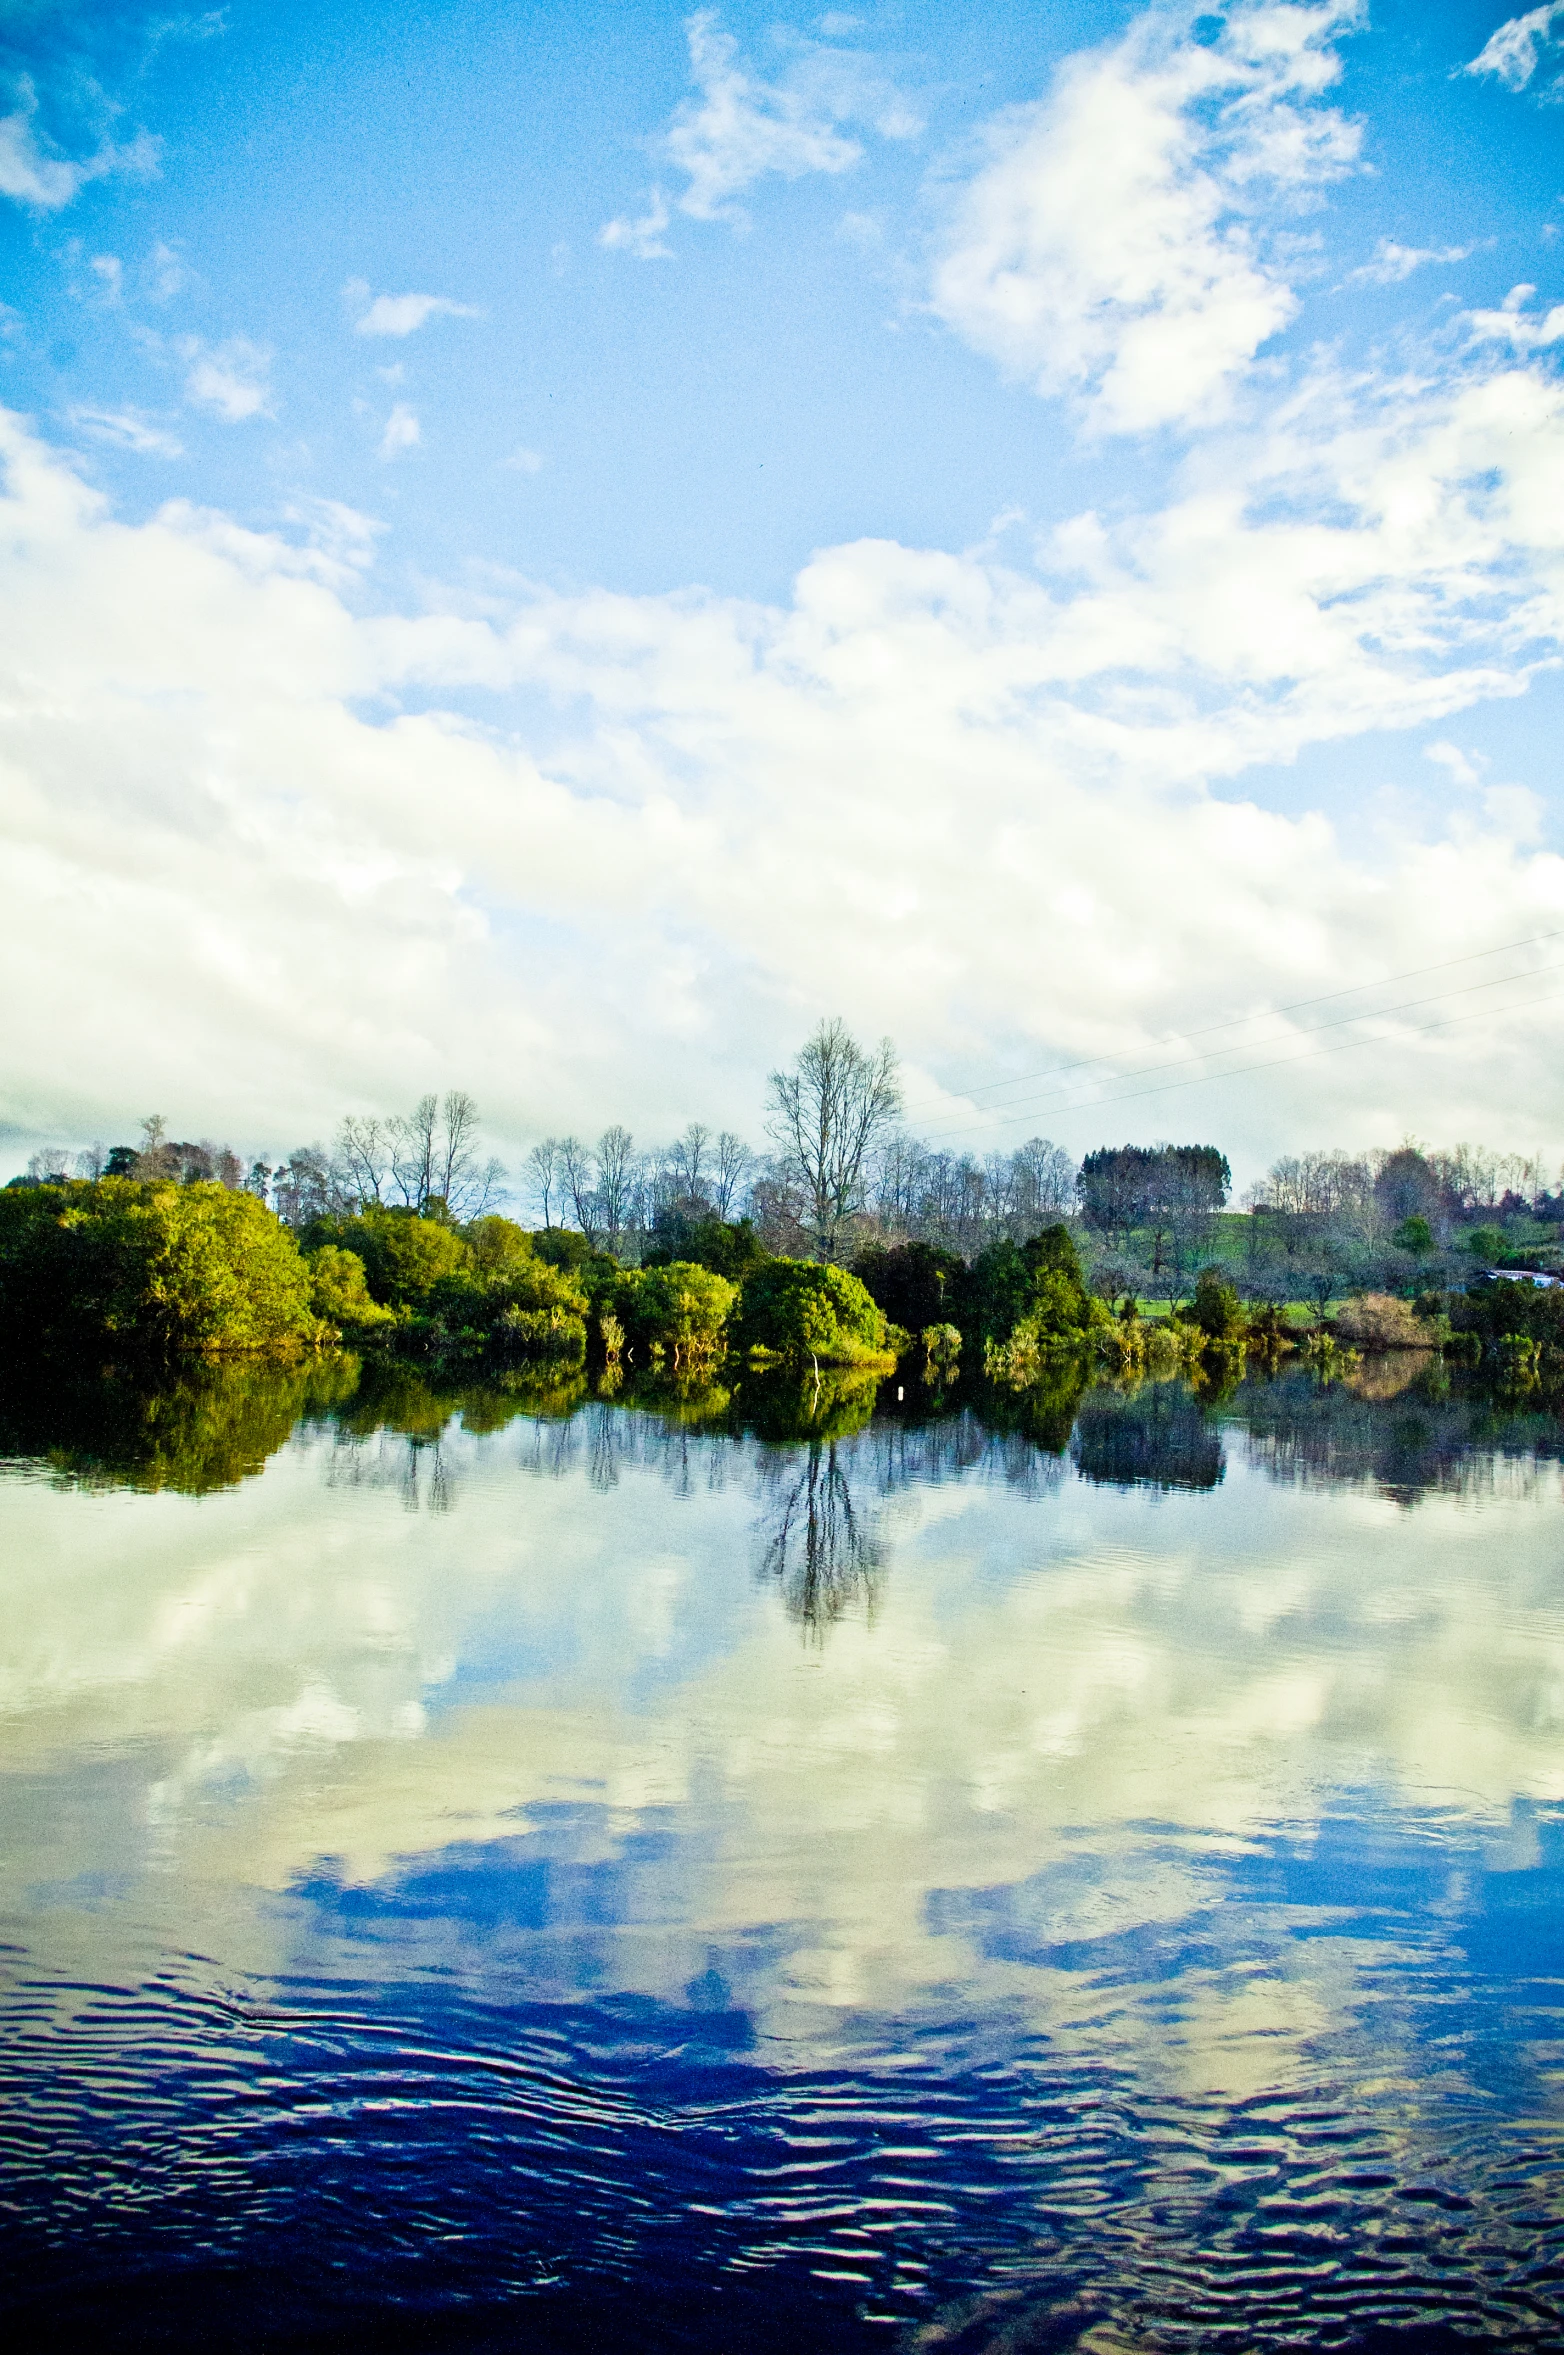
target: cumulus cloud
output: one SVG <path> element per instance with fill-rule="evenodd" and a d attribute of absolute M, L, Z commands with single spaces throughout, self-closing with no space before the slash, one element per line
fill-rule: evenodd
<path fill-rule="evenodd" d="M 1465 324 L 1475 342 L 1505 342 L 1515 351 L 1536 350 L 1559 342 L 1564 336 L 1564 304 L 1556 304 L 1544 313 L 1529 308 L 1537 291 L 1534 285 L 1524 282 L 1511 289 L 1498 309 L 1476 310 L 1465 315 Z"/>
<path fill-rule="evenodd" d="M 1213 39 L 1201 42 L 1159 10 L 1142 15 L 1119 42 L 1067 62 L 1044 101 L 1010 110 L 989 130 L 982 167 L 953 198 L 930 289 L 933 311 L 971 344 L 1044 394 L 1074 394 L 1097 429 L 1125 433 L 1209 419 L 1227 405 L 1235 381 L 1297 312 L 1286 243 L 1266 231 L 1270 215 L 1288 216 L 1356 162 L 1358 127 L 1321 100 L 1340 73 L 1332 42 L 1362 20 L 1357 0 L 1257 0 L 1230 13 Z"/>
<path fill-rule="evenodd" d="M 259 1145 L 321 1130 L 345 1101 L 390 1101 L 459 1072 L 510 1136 L 620 1115 L 657 1128 L 680 1104 L 753 1125 L 758 1077 L 822 1010 L 895 1035 L 918 1071 L 992 1069 L 995 1055 L 1121 1055 L 1235 1013 L 1540 931 L 1564 909 L 1564 862 L 1517 839 L 1525 810 L 1464 804 L 1447 835 L 1360 845 L 1240 798 L 1245 768 L 1392 727 L 1433 731 L 1557 657 L 1564 624 L 1564 387 L 1528 355 L 1485 341 L 1410 389 L 1314 380 L 1279 403 L 1268 437 L 1229 444 L 1159 505 L 1108 520 L 1084 513 L 1049 539 L 1039 571 L 876 540 L 822 550 L 777 607 L 706 595 L 527 594 L 509 608 L 370 611 L 343 557 L 180 506 L 128 525 L 12 420 L 0 524 L 0 790 L 8 836 L 0 988 L 48 1009 L 14 1041 L 4 1119 L 27 1131 L 107 1133 L 148 1105 L 201 1100 L 188 1117 Z M 1564 1115 L 1547 1010 L 1518 1010 L 1503 1027 L 1426 1039 L 1390 1025 L 1374 1054 L 1310 1063 L 1208 1100 L 1230 1149 L 1266 1160 L 1289 1132 L 1359 1138 L 1435 1129 L 1506 1136 L 1515 1103 L 1544 1136 Z"/>
<path fill-rule="evenodd" d="M 242 336 L 236 336 L 214 348 L 193 337 L 181 338 L 178 348 L 187 365 L 186 392 L 191 403 L 209 409 L 230 424 L 273 414 L 269 376 L 271 354 Z"/>
<path fill-rule="evenodd" d="M 1493 76 L 1515 92 L 1529 87 L 1541 63 L 1559 43 L 1564 22 L 1564 0 L 1547 0 L 1544 4 L 1505 22 L 1492 35 L 1480 53 L 1462 70 L 1472 76 Z M 1556 81 L 1543 95 L 1555 99 L 1560 93 Z"/>
<path fill-rule="evenodd" d="M 476 318 L 482 315 L 479 309 L 442 296 L 423 293 L 383 294 L 371 298 L 368 282 L 358 279 L 348 281 L 343 296 L 350 310 L 358 313 L 353 331 L 359 336 L 405 338 L 436 317 Z"/>
<path fill-rule="evenodd" d="M 38 212 L 53 212 L 67 206 L 87 182 L 114 173 L 149 175 L 158 169 L 158 143 L 143 133 L 123 146 L 105 142 L 85 158 L 73 159 L 50 152 L 37 131 L 38 96 L 32 80 L 22 75 L 13 85 L 16 102 L 12 112 L 0 117 L 0 193 Z"/>
<path fill-rule="evenodd" d="M 421 427 L 419 417 L 409 404 L 399 401 L 394 404 L 385 424 L 379 447 L 379 454 L 383 460 L 390 460 L 419 445 L 421 441 Z"/>
<path fill-rule="evenodd" d="M 905 139 L 920 133 L 922 121 L 893 88 L 882 69 L 863 54 L 795 37 L 789 43 L 782 72 L 769 82 L 741 59 L 737 42 L 721 28 L 716 10 L 703 10 L 685 21 L 694 96 L 682 102 L 656 144 L 656 152 L 685 177 L 677 209 L 694 219 L 745 224 L 738 198 L 767 175 L 790 179 L 847 172 L 862 159 L 863 146 L 842 127 L 857 122 L 884 138 Z M 616 218 L 599 233 L 599 242 L 647 258 L 666 253 L 667 207 L 660 191 L 653 190 L 647 216 Z M 853 20 L 826 17 L 820 27 L 822 35 L 852 29 Z"/>

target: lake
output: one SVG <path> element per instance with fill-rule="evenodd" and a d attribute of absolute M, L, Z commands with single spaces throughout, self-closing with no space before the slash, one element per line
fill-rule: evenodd
<path fill-rule="evenodd" d="M 0 2302 L 25 2345 L 924 2351 L 1536 2347 L 1564 2344 L 1564 1516 L 1557 1421 L 1404 1360 L 1328 1385 L 1301 1371 L 1203 1399 L 1180 1382 L 1005 1400 L 782 1384 L 654 1398 L 439 1386 L 355 1367 L 9 1387 L 0 1406 L 0 2007 Z"/>

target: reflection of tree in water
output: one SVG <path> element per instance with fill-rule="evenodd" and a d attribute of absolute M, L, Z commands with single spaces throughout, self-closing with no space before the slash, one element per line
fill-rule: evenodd
<path fill-rule="evenodd" d="M 1564 1454 L 1564 1433 L 1554 1416 L 1508 1409 L 1480 1387 L 1454 1388 L 1437 1360 L 1387 1402 L 1356 1395 L 1343 1384 L 1322 1384 L 1307 1372 L 1290 1373 L 1270 1382 L 1250 1380 L 1236 1393 L 1225 1418 L 1247 1430 L 1249 1455 L 1273 1480 L 1307 1487 L 1370 1486 L 1408 1506 L 1425 1494 L 1465 1496 L 1492 1492 L 1500 1483 L 1531 1486 L 1541 1464 Z"/>
<path fill-rule="evenodd" d="M 774 1492 L 766 1517 L 769 1532 L 763 1571 L 780 1585 L 789 1613 L 817 1640 L 860 1599 L 871 1620 L 881 1584 L 884 1553 L 872 1529 L 861 1521 L 855 1509 L 844 1450 L 834 1441 L 812 1440 L 801 1454 L 763 1460 L 762 1479 Z"/>
<path fill-rule="evenodd" d="M 1200 1401 L 1183 1382 L 1157 1382 L 1127 1393 L 1104 1389 L 1093 1391 L 1082 1401 L 1069 1451 L 1081 1476 L 1092 1484 L 1199 1490 L 1215 1489 L 1224 1478 L 1225 1458 L 1219 1429 L 1208 1420 Z"/>

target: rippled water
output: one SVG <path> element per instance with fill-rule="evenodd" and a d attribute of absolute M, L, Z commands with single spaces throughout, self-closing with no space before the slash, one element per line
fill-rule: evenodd
<path fill-rule="evenodd" d="M 1375 1398 L 1292 1378 L 1205 1405 L 1180 1385 L 1094 1395 L 1006 1430 L 991 1402 L 916 1422 L 905 1408 L 779 1440 L 776 1415 L 581 1400 L 355 1394 L 350 1370 L 335 1385 L 10 1401 L 0 1491 L 0 2205 L 7 2256 L 0 2298 L 29 2345 L 280 2347 L 1085 2350 L 1564 2345 L 1564 1515 L 1556 1425 L 1419 1380 Z"/>

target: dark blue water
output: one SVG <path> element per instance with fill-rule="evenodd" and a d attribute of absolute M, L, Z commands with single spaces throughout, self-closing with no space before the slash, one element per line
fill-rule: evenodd
<path fill-rule="evenodd" d="M 4 2308 L 26 2346 L 1051 2350 L 1564 2345 L 1564 1512 L 1553 1422 L 1400 1375 L 1365 1397 L 1296 1378 L 1205 1405 L 1182 1388 L 1090 1396 L 1040 1437 L 994 1410 L 767 1440 L 759 1418 L 544 1400 L 214 1398 L 21 1432 L 1 1494 L 0 2219 Z"/>

